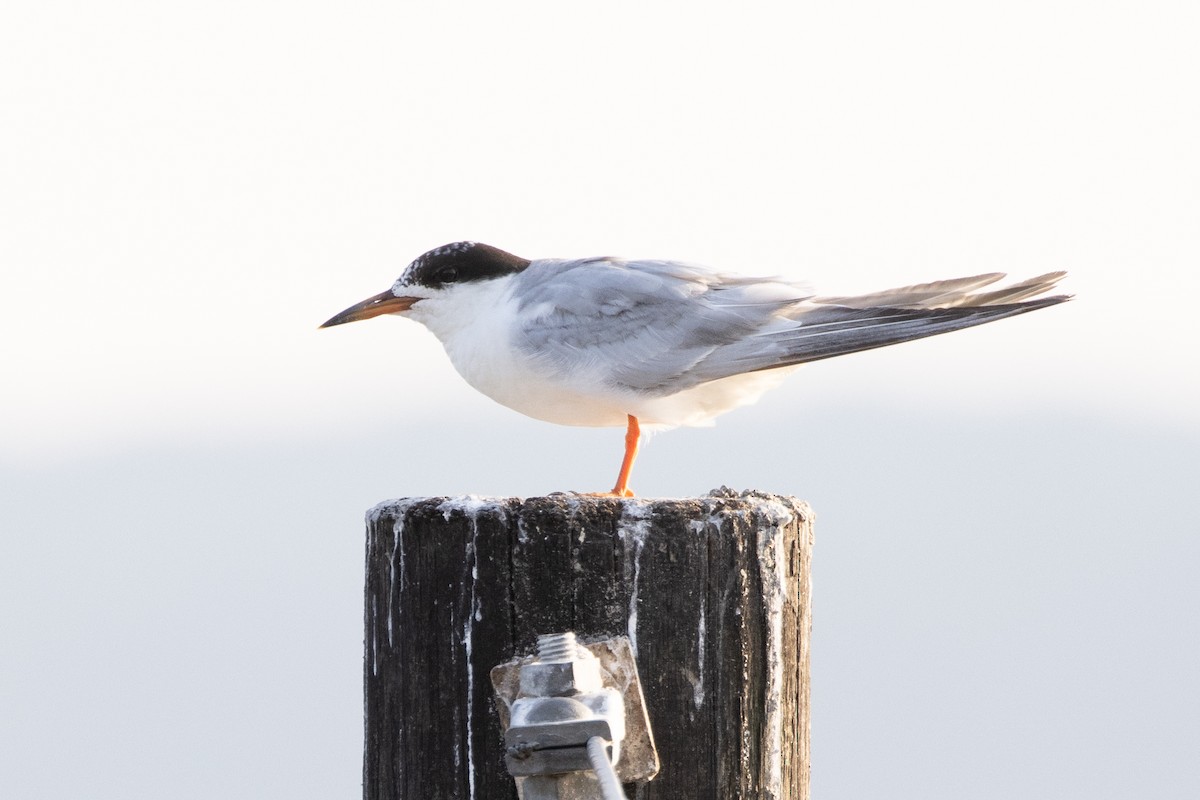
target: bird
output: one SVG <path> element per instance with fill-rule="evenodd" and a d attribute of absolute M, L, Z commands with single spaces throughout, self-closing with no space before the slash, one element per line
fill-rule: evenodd
<path fill-rule="evenodd" d="M 441 342 L 452 364 L 469 385 L 501 404 L 535 419 L 570 426 L 625 427 L 625 451 L 613 490 L 597 494 L 631 498 L 630 477 L 643 431 L 712 424 L 717 415 L 754 402 L 801 364 L 962 329 L 1052 306 L 1071 299 L 1070 295 L 1044 296 L 1066 273 L 1059 270 L 994 289 L 1005 274 L 996 272 L 913 285 L 855 296 L 820 296 L 800 284 L 778 278 L 744 277 L 670 260 L 631 260 L 613 257 L 527 259 L 486 244 L 463 240 L 429 250 L 412 261 L 390 288 L 349 307 L 319 326 L 325 328 L 385 315 L 405 317 L 425 325 Z"/>

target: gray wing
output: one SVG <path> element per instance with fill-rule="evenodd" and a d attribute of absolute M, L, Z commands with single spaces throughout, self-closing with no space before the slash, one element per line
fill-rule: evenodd
<path fill-rule="evenodd" d="M 616 388 L 666 395 L 737 374 L 794 365 L 961 329 L 1063 302 L 1066 295 L 1020 302 L 1049 290 L 1065 273 L 1052 273 L 988 292 L 975 291 L 1004 277 L 999 273 L 928 283 L 853 297 L 813 297 L 798 285 L 774 279 L 737 278 L 674 262 L 591 259 L 576 261 L 536 262 L 520 276 L 522 307 L 530 315 L 518 338 L 518 345 L 546 370 L 568 373 L 582 370 Z"/>
<path fill-rule="evenodd" d="M 585 373 L 615 388 L 666 395 L 712 379 L 704 365 L 717 353 L 765 330 L 784 310 L 805 298 L 802 288 L 784 282 L 719 275 L 700 268 L 675 262 L 597 258 L 574 261 L 536 261 L 519 275 L 515 289 L 527 321 L 517 336 L 517 347 L 551 374 Z"/>

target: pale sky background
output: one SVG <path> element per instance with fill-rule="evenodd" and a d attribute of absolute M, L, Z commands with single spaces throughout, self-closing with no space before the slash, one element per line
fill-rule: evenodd
<path fill-rule="evenodd" d="M 1200 375 L 1195 297 L 1200 289 L 1200 9 L 1195 2 L 860 2 L 723 6 L 688 4 L 129 3 L 18 2 L 0 9 L 0 745 L 0 795 L 16 798 L 334 798 L 360 795 L 362 511 L 382 499 L 429 494 L 527 495 L 608 488 L 620 460 L 621 432 L 549 427 L 494 405 L 462 383 L 423 328 L 391 319 L 317 332 L 324 318 L 388 286 L 413 257 L 444 242 L 474 238 L 529 257 L 611 255 L 684 259 L 735 272 L 785 275 L 837 294 L 999 269 L 1019 277 L 1066 268 L 1076 302 L 974 330 L 809 366 L 755 406 L 723 417 L 715 428 L 662 433 L 645 448 L 632 483 L 645 496 L 694 496 L 722 484 L 798 495 L 816 507 L 813 784 L 819 798 L 1193 798 L 1200 794 L 1200 510 Z"/>

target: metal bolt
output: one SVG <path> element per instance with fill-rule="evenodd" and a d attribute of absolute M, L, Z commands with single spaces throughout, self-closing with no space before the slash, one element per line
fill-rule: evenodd
<path fill-rule="evenodd" d="M 543 634 L 538 636 L 538 659 L 544 663 L 561 663 L 593 657 L 590 651 L 578 644 L 574 632 L 568 631 L 554 634 Z"/>

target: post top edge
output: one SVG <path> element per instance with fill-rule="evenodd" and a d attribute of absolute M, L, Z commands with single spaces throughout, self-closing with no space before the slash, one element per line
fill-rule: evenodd
<path fill-rule="evenodd" d="M 640 516 L 659 508 L 694 509 L 711 513 L 727 508 L 772 510 L 803 519 L 811 519 L 814 513 L 808 503 L 792 495 L 783 495 L 752 489 L 738 492 L 723 486 L 704 495 L 689 497 L 647 497 L 621 498 L 562 492 L 527 497 L 509 496 L 453 495 L 411 496 L 381 501 L 367 512 L 368 521 L 377 521 L 382 516 L 404 515 L 414 507 L 432 507 L 446 514 L 456 510 L 470 517 L 486 511 L 533 509 L 543 507 L 566 507 L 573 510 L 620 508 L 623 513 L 632 516 Z"/>

